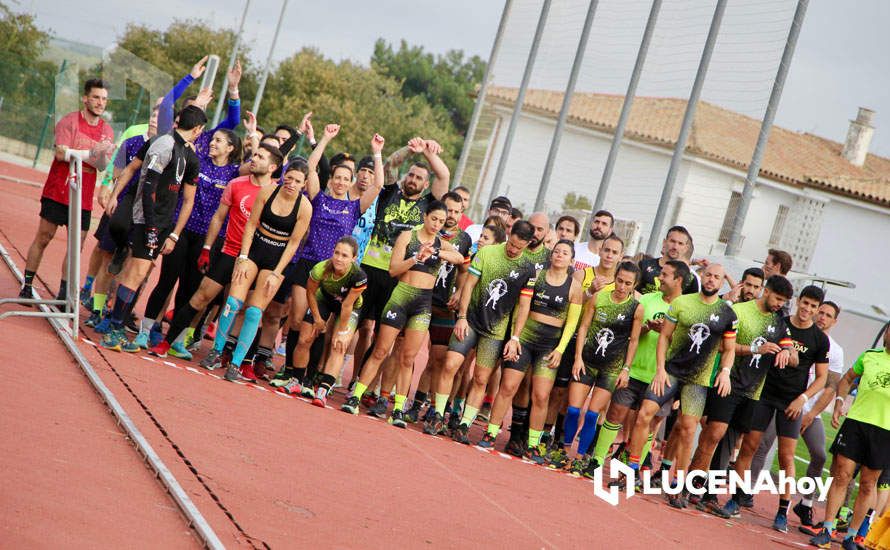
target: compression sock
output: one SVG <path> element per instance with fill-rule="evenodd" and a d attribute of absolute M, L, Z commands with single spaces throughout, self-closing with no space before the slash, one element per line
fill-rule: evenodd
<path fill-rule="evenodd" d="M 92 311 L 101 313 L 103 312 L 107 302 L 107 293 L 93 293 L 93 306 Z"/>
<path fill-rule="evenodd" d="M 641 463 L 645 463 L 650 457 L 650 452 L 654 439 L 654 434 L 650 433 L 647 437 L 646 443 L 645 443 L 641 453 Z"/>
<path fill-rule="evenodd" d="M 272 349 L 266 346 L 259 345 L 255 357 L 255 363 L 259 364 L 272 359 L 273 354 Z"/>
<path fill-rule="evenodd" d="M 216 336 L 214 343 L 214 350 L 222 350 L 229 332 L 240 309 L 244 302 L 229 295 L 226 301 L 223 311 L 218 324 Z"/>
<path fill-rule="evenodd" d="M 787 515 L 788 508 L 790 504 L 790 500 L 788 499 L 780 499 L 778 508 L 777 513 L 784 515 Z"/>
<path fill-rule="evenodd" d="M 449 396 L 448 394 L 436 393 L 435 396 L 435 412 L 440 415 L 444 417 Z"/>
<path fill-rule="evenodd" d="M 833 532 L 835 524 L 835 520 L 831 520 L 829 521 L 827 520 L 822 523 L 822 527 L 826 529 L 829 533 L 830 534 Z"/>
<path fill-rule="evenodd" d="M 151 330 L 155 323 L 153 319 L 146 318 L 144 317 L 140 323 L 140 334 L 144 333 L 145 334 L 149 334 Z"/>
<path fill-rule="evenodd" d="M 529 432 L 528 439 L 528 448 L 532 448 L 537 447 L 540 443 L 542 435 L 544 432 L 540 430 L 529 429 L 528 434 Z"/>
<path fill-rule="evenodd" d="M 88 275 L 87 275 L 85 279 L 85 282 L 83 286 L 83 290 L 87 291 L 91 291 L 95 277 Z"/>
<path fill-rule="evenodd" d="M 255 306 L 250 306 L 245 311 L 243 324 L 238 338 L 236 347 L 233 354 L 232 363 L 237 366 L 240 366 L 252 344 L 257 333 L 260 321 L 262 317 L 262 310 Z"/>
<path fill-rule="evenodd" d="M 36 271 L 26 270 L 24 272 L 24 279 L 23 288 L 31 289 L 33 284 L 33 280 L 36 275 Z"/>
<path fill-rule="evenodd" d="M 597 429 L 597 422 L 599 414 L 597 412 L 588 410 L 585 414 L 585 418 L 583 426 L 581 430 L 580 438 L 577 450 L 579 455 L 586 455 L 592 442 L 593 442 Z"/>
<path fill-rule="evenodd" d="M 580 408 L 569 406 L 567 410 L 567 414 L 565 418 L 563 434 L 563 443 L 566 448 L 571 446 L 577 432 L 580 415 Z"/>
<path fill-rule="evenodd" d="M 465 400 L 464 398 L 455 398 L 453 404 L 452 402 L 451 410 L 453 414 L 460 414 L 463 409 Z"/>
<path fill-rule="evenodd" d="M 464 408 L 464 412 L 460 423 L 463 425 L 471 426 L 475 420 L 478 414 L 478 409 L 467 404 L 466 404 Z"/>
<path fill-rule="evenodd" d="M 353 391 L 352 396 L 360 400 L 364 394 L 368 389 L 366 385 L 359 381 L 356 381 Z"/>
<path fill-rule="evenodd" d="M 419 410 L 426 401 L 428 397 L 427 393 L 417 390 L 415 394 L 412 405 L 412 409 Z"/>
<path fill-rule="evenodd" d="M 510 430 L 510 438 L 513 439 L 519 440 L 523 439 L 524 427 L 530 412 L 530 407 L 518 407 L 514 406 L 512 414 Z"/>
<path fill-rule="evenodd" d="M 320 399 L 324 399 L 328 394 L 333 386 L 336 382 L 336 379 L 333 375 L 326 373 L 320 375 L 320 380 L 316 395 L 316 397 Z"/>
<path fill-rule="evenodd" d="M 395 394 L 394 399 L 394 411 L 398 410 L 399 411 L 403 411 L 407 397 L 406 395 Z"/>
<path fill-rule="evenodd" d="M 501 428 L 500 425 L 495 424 L 493 423 L 489 423 L 487 427 L 487 432 L 492 438 L 496 438 L 499 434 Z"/>
<path fill-rule="evenodd" d="M 135 299 L 136 295 L 136 291 L 122 285 L 118 285 L 117 294 L 111 316 L 111 322 L 114 327 L 120 329 L 126 320 L 130 305 Z"/>
<path fill-rule="evenodd" d="M 856 536 L 866 537 L 870 528 L 871 524 L 871 520 L 874 513 L 874 509 L 869 508 L 857 532 Z M 847 539 L 853 536 L 852 532 L 848 531 Z"/>
<path fill-rule="evenodd" d="M 628 460 L 628 465 L 631 469 L 636 470 L 638 471 L 640 466 L 640 457 L 635 455 L 629 455 Z"/>
<path fill-rule="evenodd" d="M 595 443 L 593 457 L 600 464 L 604 464 L 606 454 L 610 448 L 617 436 L 618 432 L 621 428 L 621 424 L 614 424 L 606 420 L 603 424 Z"/>
<path fill-rule="evenodd" d="M 293 367 L 293 361 L 294 353 L 299 341 L 299 331 L 297 330 L 289 329 L 287 333 L 285 347 L 285 365 Z"/>

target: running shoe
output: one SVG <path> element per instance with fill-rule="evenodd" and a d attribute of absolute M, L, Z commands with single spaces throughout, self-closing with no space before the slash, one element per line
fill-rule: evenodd
<path fill-rule="evenodd" d="M 86 327 L 95 328 L 102 320 L 100 311 L 93 311 L 85 322 Z"/>
<path fill-rule="evenodd" d="M 852 515 L 852 511 L 849 507 L 843 506 L 838 513 L 835 527 L 835 531 L 841 532 L 845 533 L 849 528 Z"/>
<path fill-rule="evenodd" d="M 295 377 L 292 377 L 284 384 L 278 388 L 278 391 L 290 395 L 299 395 L 302 390 L 302 385 L 299 379 Z"/>
<path fill-rule="evenodd" d="M 848 537 L 843 539 L 841 546 L 842 550 L 860 550 L 864 548 L 864 546 L 856 542 L 856 538 L 860 537 Z M 864 537 L 862 537 L 862 541 L 864 545 Z"/>
<path fill-rule="evenodd" d="M 204 333 L 203 338 L 213 341 L 215 339 L 217 327 L 217 322 L 208 323 L 206 329 Z"/>
<path fill-rule="evenodd" d="M 461 419 L 461 414 L 453 411 L 449 415 L 447 426 L 448 430 L 452 432 L 456 430 L 459 427 Z"/>
<path fill-rule="evenodd" d="M 598 460 L 594 458 L 590 458 L 586 467 L 582 473 L 583 477 L 589 479 L 593 479 L 596 471 L 601 466 Z"/>
<path fill-rule="evenodd" d="M 23 299 L 30 299 L 34 298 L 32 287 L 27 286 L 23 286 L 20 291 L 18 298 Z"/>
<path fill-rule="evenodd" d="M 589 461 L 588 457 L 584 456 L 572 460 L 571 465 L 569 468 L 569 474 L 575 477 L 581 477 L 584 471 L 588 465 Z"/>
<path fill-rule="evenodd" d="M 145 332 L 141 332 L 133 339 L 134 343 L 142 349 L 149 349 L 149 334 Z"/>
<path fill-rule="evenodd" d="M 216 349 L 211 349 L 205 357 L 199 362 L 199 366 L 208 370 L 214 370 L 220 368 L 221 365 L 220 360 L 220 353 L 215 350 Z"/>
<path fill-rule="evenodd" d="M 152 328 L 149 333 L 149 343 L 150 347 L 154 347 L 162 341 L 164 340 L 165 336 L 163 332 L 159 330 Z"/>
<path fill-rule="evenodd" d="M 246 363 L 240 367 L 240 374 L 243 379 L 249 382 L 256 383 L 259 381 L 255 373 L 253 365 L 250 363 Z"/>
<path fill-rule="evenodd" d="M 169 324 L 172 323 L 173 319 L 175 315 L 175 311 L 174 309 L 170 309 L 165 312 L 163 319 L 163 321 Z"/>
<path fill-rule="evenodd" d="M 170 348 L 168 352 L 173 357 L 189 361 L 193 359 L 193 355 L 187 349 L 182 341 L 176 341 Z"/>
<path fill-rule="evenodd" d="M 547 463 L 547 459 L 545 457 L 541 452 L 541 445 L 527 448 L 524 458 L 525 458 L 533 462 L 537 465 L 544 465 Z"/>
<path fill-rule="evenodd" d="M 731 498 L 726 503 L 719 511 L 716 515 L 725 519 L 739 518 L 741 514 L 740 513 L 740 507 L 739 503 L 735 500 Z"/>
<path fill-rule="evenodd" d="M 469 426 L 466 424 L 460 424 L 454 431 L 452 435 L 452 439 L 457 442 L 462 444 L 469 445 L 470 441 L 468 434 L 469 430 Z"/>
<path fill-rule="evenodd" d="M 232 382 L 242 381 L 241 369 L 237 366 L 229 362 L 226 368 L 224 376 L 225 380 Z"/>
<path fill-rule="evenodd" d="M 128 343 L 126 335 L 123 329 L 113 329 L 107 332 L 100 342 L 100 346 L 106 349 L 117 351 L 121 351 L 124 344 Z"/>
<path fill-rule="evenodd" d="M 865 536 L 859 535 L 858 534 L 852 538 L 853 542 L 860 547 L 860 548 L 865 546 L 865 542 L 866 538 Z"/>
<path fill-rule="evenodd" d="M 798 517 L 802 526 L 814 526 L 813 519 L 813 514 L 812 507 L 806 506 L 801 502 L 799 502 L 791 509 Z"/>
<path fill-rule="evenodd" d="M 424 414 L 422 419 L 424 423 L 431 421 L 434 417 L 436 412 L 434 406 L 430 406 L 426 411 Z"/>
<path fill-rule="evenodd" d="M 80 291 L 79 299 L 80 303 L 84 308 L 88 310 L 92 310 L 93 300 L 92 302 L 91 290 L 83 287 Z"/>
<path fill-rule="evenodd" d="M 373 406 L 368 410 L 367 414 L 379 418 L 385 418 L 387 413 L 388 407 L 388 399 L 382 396 L 377 398 L 377 399 Z"/>
<path fill-rule="evenodd" d="M 170 348 L 170 344 L 163 339 L 160 343 L 148 349 L 148 353 L 151 355 L 156 356 L 161 358 L 165 358 Z"/>
<path fill-rule="evenodd" d="M 548 449 L 552 446 L 553 442 L 553 437 L 552 433 L 548 432 L 544 432 L 541 436 L 540 444 L 544 446 L 544 448 Z"/>
<path fill-rule="evenodd" d="M 675 495 L 670 495 L 668 498 L 668 505 L 674 508 L 678 509 L 682 509 L 687 508 L 689 502 L 689 498 L 684 488 L 679 494 Z"/>
<path fill-rule="evenodd" d="M 810 540 L 810 544 L 823 549 L 827 549 L 831 548 L 832 540 L 831 534 L 827 529 L 823 527 L 817 535 L 813 536 Z"/>
<path fill-rule="evenodd" d="M 409 410 L 404 413 L 404 417 L 405 421 L 412 424 L 417 422 L 420 414 L 420 406 L 412 406 Z"/>
<path fill-rule="evenodd" d="M 772 528 L 777 531 L 787 533 L 788 529 L 788 521 L 787 516 L 785 512 L 778 512 L 775 517 L 774 522 Z"/>
<path fill-rule="evenodd" d="M 375 393 L 365 393 L 361 399 L 361 404 L 368 408 L 372 408 L 376 404 L 378 397 Z"/>
<path fill-rule="evenodd" d="M 548 460 L 549 461 L 548 468 L 553 469 L 561 469 L 565 467 L 568 462 L 568 457 L 565 451 L 562 447 L 558 447 L 549 453 Z"/>
<path fill-rule="evenodd" d="M 446 428 L 444 419 L 441 414 L 437 413 L 433 408 L 433 416 L 427 420 L 425 420 L 423 428 L 424 433 L 431 435 L 439 435 L 445 432 Z"/>
<path fill-rule="evenodd" d="M 526 449 L 522 442 L 516 438 L 511 436 L 505 448 L 505 452 L 513 456 L 518 457 L 522 457 L 525 453 Z"/>
<path fill-rule="evenodd" d="M 325 408 L 327 400 L 327 391 L 323 388 L 319 388 L 316 393 L 311 403 L 314 406 L 321 408 Z"/>
<path fill-rule="evenodd" d="M 296 373 L 295 369 L 288 367 L 284 367 L 270 380 L 269 384 L 274 387 L 281 387 L 288 383 L 291 378 L 293 378 Z"/>
<path fill-rule="evenodd" d="M 477 444 L 477 446 L 484 449 L 493 449 L 495 445 L 496 440 L 496 436 L 495 436 L 486 431 L 483 436 L 481 440 Z"/>
<path fill-rule="evenodd" d="M 312 385 L 308 384 L 303 384 L 302 388 L 300 393 L 302 397 L 313 399 L 315 395 L 315 391 Z"/>
<path fill-rule="evenodd" d="M 720 516 L 721 514 L 722 508 L 719 503 L 716 499 L 712 500 L 703 500 L 695 507 L 699 510 L 714 515 Z"/>
<path fill-rule="evenodd" d="M 404 429 L 408 426 L 404 418 L 404 412 L 401 410 L 394 410 L 388 420 L 388 423 L 398 428 Z"/>
<path fill-rule="evenodd" d="M 483 423 L 487 423 L 490 419 L 491 411 L 491 403 L 484 403 L 479 411 L 476 419 Z"/>
<path fill-rule="evenodd" d="M 188 351 L 193 352 L 198 352 L 201 348 L 201 339 L 195 337 L 193 333 L 185 338 L 184 346 Z"/>
<path fill-rule="evenodd" d="M 341 407 L 341 411 L 349 413 L 353 415 L 358 415 L 359 411 L 359 399 L 354 396 L 350 396 L 344 403 Z"/>
<path fill-rule="evenodd" d="M 753 495 L 749 495 L 744 493 L 738 494 L 738 503 L 740 507 L 747 508 L 754 508 L 754 499 Z"/>
<path fill-rule="evenodd" d="M 103 317 L 100 322 L 95 325 L 94 330 L 97 334 L 109 334 L 113 329 L 113 325 L 111 319 L 108 317 Z"/>
<path fill-rule="evenodd" d="M 814 525 L 810 526 L 800 525 L 798 528 L 799 532 L 800 532 L 811 537 L 817 536 L 821 532 L 823 528 L 821 524 L 817 524 L 819 525 Z"/>
<path fill-rule="evenodd" d="M 131 314 L 128 320 L 126 321 L 125 326 L 126 331 L 137 335 L 140 331 L 140 324 L 138 320 L 135 315 Z"/>
<path fill-rule="evenodd" d="M 66 301 L 67 301 L 67 286 L 61 286 L 58 292 L 55 297 L 55 300 Z"/>
<path fill-rule="evenodd" d="M 276 371 L 274 364 L 270 356 L 269 358 L 265 358 L 260 361 L 254 361 L 254 370 L 257 378 L 267 381 L 270 381 L 274 375 Z"/>

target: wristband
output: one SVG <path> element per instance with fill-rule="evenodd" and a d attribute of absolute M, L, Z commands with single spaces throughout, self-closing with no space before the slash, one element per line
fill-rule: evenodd
<path fill-rule="evenodd" d="M 843 402 L 845 401 L 845 397 L 840 396 L 836 396 L 835 401 L 839 401 Z"/>
<path fill-rule="evenodd" d="M 466 320 L 467 317 L 466 314 L 457 314 L 456 320 Z"/>
<path fill-rule="evenodd" d="M 338 331 L 337 334 L 342 335 L 348 335 L 350 331 L 347 329 L 348 330 Z"/>
<path fill-rule="evenodd" d="M 205 244 L 203 247 L 204 250 L 209 250 L 211 249 L 211 245 Z"/>
<path fill-rule="evenodd" d="M 382 154 L 380 153 L 375 153 L 373 156 L 374 159 L 382 160 Z"/>
<path fill-rule="evenodd" d="M 512 341 L 516 341 L 518 344 L 519 340 L 519 337 L 516 335 L 512 335 L 510 339 Z"/>
<path fill-rule="evenodd" d="M 247 255 L 241 254 L 237 257 L 238 262 L 239 261 L 245 261 L 249 259 Z"/>
<path fill-rule="evenodd" d="M 622 371 L 630 372 L 630 368 L 631 367 L 625 364 L 622 369 Z"/>
<path fill-rule="evenodd" d="M 726 371 L 731 371 L 731 367 L 725 367 L 721 369 L 721 372 Z"/>
<path fill-rule="evenodd" d="M 178 242 L 179 237 L 175 232 L 171 232 L 167 237 L 171 239 L 175 241 L 173 242 Z"/>

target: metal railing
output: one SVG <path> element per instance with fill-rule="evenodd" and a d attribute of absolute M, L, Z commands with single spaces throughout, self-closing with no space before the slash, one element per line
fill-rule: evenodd
<path fill-rule="evenodd" d="M 8 298 L 0 299 L 0 306 L 7 304 L 27 305 L 35 307 L 36 311 L 17 310 L 0 313 L 0 320 L 9 317 L 25 317 L 56 318 L 68 320 L 66 328 L 72 338 L 77 339 L 79 324 L 79 292 L 81 248 L 82 174 L 82 160 L 79 156 L 72 154 L 70 159 L 68 184 L 69 188 L 69 207 L 68 211 L 66 293 L 66 300 L 34 298 Z M 42 305 L 58 307 L 56 309 L 38 307 Z"/>

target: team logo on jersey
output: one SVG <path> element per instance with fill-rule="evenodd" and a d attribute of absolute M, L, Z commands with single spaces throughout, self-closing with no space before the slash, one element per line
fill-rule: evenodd
<path fill-rule="evenodd" d="M 688 333 L 692 343 L 688 351 L 693 351 L 699 355 L 701 346 L 710 336 L 710 329 L 705 323 L 696 323 L 690 328 Z"/>
<path fill-rule="evenodd" d="M 564 302 L 564 298 L 561 296 L 556 296 L 553 300 L 557 303 L 562 303 Z"/>
<path fill-rule="evenodd" d="M 518 279 L 519 275 L 519 273 L 513 270 L 511 270 L 509 274 L 509 277 L 514 280 Z"/>
<path fill-rule="evenodd" d="M 775 332 L 776 328 L 776 327 L 772 325 L 768 325 L 766 329 L 766 331 L 768 334 L 772 334 Z"/>
<path fill-rule="evenodd" d="M 716 314 L 711 314 L 709 320 L 710 322 L 714 322 L 715 323 L 719 322 L 720 317 Z"/>
<path fill-rule="evenodd" d="M 607 314 L 605 311 L 599 310 L 596 314 L 597 321 L 602 322 L 606 322 L 608 317 L 607 318 Z"/>
<path fill-rule="evenodd" d="M 757 369 L 760 367 L 759 363 L 763 354 L 753 354 L 748 366 Z M 752 342 L 751 346 L 758 348 L 764 344 L 767 343 L 767 339 L 761 336 L 759 336 Z"/>
<path fill-rule="evenodd" d="M 599 354 L 604 358 L 608 347 L 614 340 L 615 336 L 612 330 L 608 328 L 602 328 L 596 333 L 595 339 L 598 345 L 593 355 Z"/>
<path fill-rule="evenodd" d="M 437 287 L 447 288 L 448 279 L 450 275 L 454 268 L 455 265 L 445 262 L 440 265 L 438 273 L 436 282 L 434 286 Z"/>
<path fill-rule="evenodd" d="M 393 311 L 389 310 L 386 313 L 386 318 L 392 320 L 398 319 L 397 318 L 397 313 Z"/>
<path fill-rule="evenodd" d="M 490 306 L 492 310 L 496 309 L 498 301 L 507 294 L 507 283 L 502 279 L 495 279 L 489 283 L 487 289 L 489 296 L 485 303 L 485 307 Z"/>
<path fill-rule="evenodd" d="M 176 171 L 175 176 L 177 184 L 181 183 L 184 176 L 185 171 L 186 167 L 186 162 L 185 158 L 180 157 L 177 161 Z"/>
<path fill-rule="evenodd" d="M 250 197 L 248 196 L 244 196 L 239 203 L 239 208 L 241 212 L 245 217 L 249 218 L 251 214 L 251 209 L 252 203 L 251 201 L 249 205 Z"/>
<path fill-rule="evenodd" d="M 875 389 L 880 388 L 885 389 L 890 387 L 890 373 L 885 372 L 878 375 L 872 380 L 869 383 L 870 389 Z"/>
<path fill-rule="evenodd" d="M 626 315 L 623 313 L 622 313 L 618 315 L 617 318 L 618 321 L 622 321 L 626 319 Z"/>
<path fill-rule="evenodd" d="M 536 263 L 535 265 L 535 269 L 538 270 L 540 270 L 544 268 L 544 264 L 542 263 Z"/>

